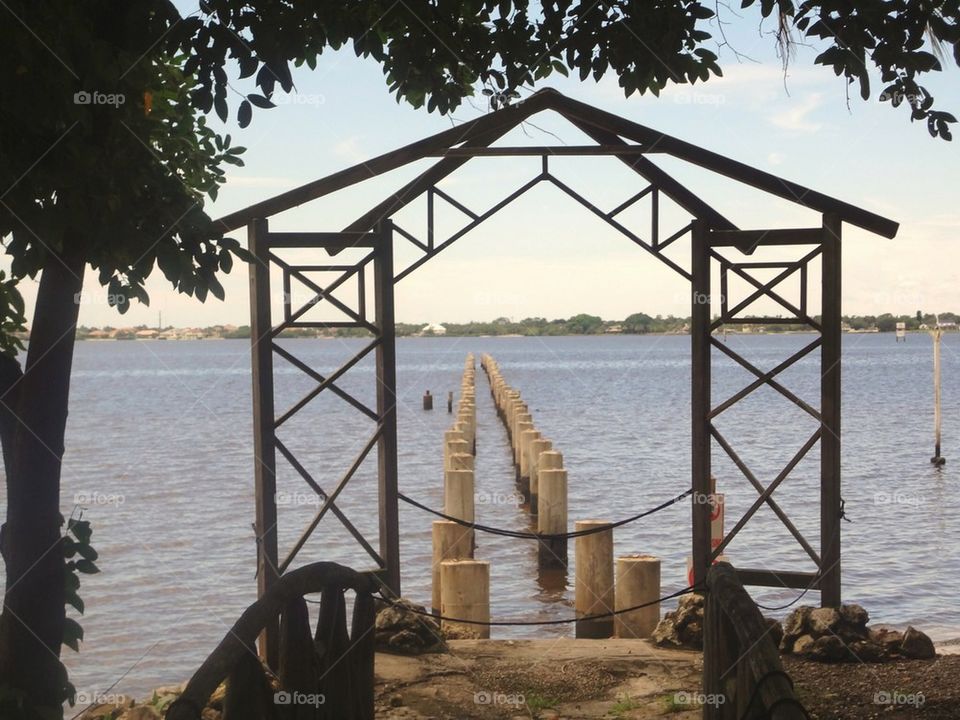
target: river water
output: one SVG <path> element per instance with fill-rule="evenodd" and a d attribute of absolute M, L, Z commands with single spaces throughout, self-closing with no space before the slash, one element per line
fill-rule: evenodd
<path fill-rule="evenodd" d="M 77 345 L 62 494 L 65 513 L 79 502 L 92 525 L 102 573 L 83 578 L 85 643 L 79 656 L 65 649 L 74 685 L 88 695 L 108 689 L 140 696 L 155 686 L 185 681 L 255 596 L 249 342 L 239 341 L 88 342 Z M 452 421 L 445 408 L 446 392 L 458 388 L 466 352 L 496 356 L 507 381 L 522 391 L 538 429 L 562 451 L 569 474 L 570 518 L 619 519 L 659 504 L 690 487 L 688 336 L 608 336 L 540 338 L 415 338 L 398 340 L 400 488 L 430 507 L 442 507 L 442 434 Z M 844 336 L 843 391 L 843 493 L 850 522 L 843 525 L 844 601 L 864 604 L 875 622 L 919 625 L 940 642 L 960 636 L 952 601 L 960 590 L 960 524 L 954 465 L 960 461 L 960 335 L 943 339 L 944 469 L 932 469 L 933 425 L 931 339 L 915 334 L 898 345 L 891 334 Z M 814 421 L 771 389 L 761 389 L 717 418 L 717 426 L 763 483 L 770 482 L 816 428 Z M 331 393 L 324 393 L 280 429 L 280 438 L 326 490 L 333 487 L 374 429 L 370 420 Z M 477 556 L 491 561 L 491 609 L 494 619 L 558 619 L 571 615 L 572 586 L 538 580 L 535 545 L 529 541 L 485 535 L 479 537 Z M 517 505 L 505 433 L 493 411 L 485 376 L 478 370 L 477 517 L 484 524 L 527 530 L 528 517 Z M 615 531 L 615 553 L 646 552 L 663 558 L 663 594 L 684 588 L 691 512 L 686 502 Z M 743 566 L 811 570 L 806 554 L 765 506 L 730 546 L 728 557 Z M 404 596 L 430 605 L 430 515 L 402 504 L 400 514 Z M 817 547 L 819 454 L 815 448 L 774 495 L 800 530 Z M 277 492 L 290 501 L 278 508 L 281 555 L 292 545 L 317 509 L 306 485 L 281 458 Z M 297 561 L 336 560 L 360 569 L 370 565 L 363 552 L 332 516 L 324 519 Z M 377 538 L 375 451 L 341 496 L 338 505 L 369 538 Z M 728 336 L 727 343 L 762 368 L 771 368 L 813 339 L 800 335 Z M 321 372 L 330 372 L 366 343 L 362 340 L 288 340 L 285 347 Z M 717 447 L 713 470 L 726 497 L 728 528 L 758 495 Z M 815 352 L 779 378 L 794 392 L 818 406 L 819 360 Z M 277 359 L 277 409 L 283 411 L 314 387 L 314 381 Z M 753 378 L 714 352 L 714 400 L 726 399 Z M 346 374 L 340 384 L 373 407 L 375 370 L 368 359 Z M 572 633 L 571 625 L 542 628 L 494 628 L 493 637 L 540 637 Z M 777 606 L 796 598 L 796 591 L 753 588 L 755 599 Z M 432 413 L 421 410 L 421 395 L 429 388 L 437 398 Z"/>

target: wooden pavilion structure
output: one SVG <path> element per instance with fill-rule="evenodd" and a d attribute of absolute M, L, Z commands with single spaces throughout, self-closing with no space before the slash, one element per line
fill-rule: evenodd
<path fill-rule="evenodd" d="M 819 589 L 824 606 L 837 606 L 841 599 L 841 244 L 842 224 L 847 223 L 893 239 L 899 225 L 884 217 L 568 97 L 546 88 L 519 102 L 258 203 L 218 220 L 224 233 L 247 228 L 249 249 L 256 261 L 250 267 L 258 581 L 261 596 L 291 564 L 319 522 L 328 514 L 337 517 L 375 562 L 384 586 L 400 594 L 394 285 L 536 185 L 548 182 L 686 279 L 690 283 L 692 326 L 692 552 L 695 582 L 701 584 L 711 563 L 763 505 L 769 506 L 814 563 L 815 571 L 737 568 L 741 581 L 749 585 Z M 817 429 L 769 484 L 761 483 L 712 420 L 761 386 L 770 387 L 816 420 Z M 375 429 L 334 488 L 322 488 L 278 438 L 275 430 L 322 392 L 333 392 L 372 420 Z M 664 171 L 654 159 L 665 154 L 820 213 L 818 226 L 787 229 L 742 229 Z M 437 162 L 344 228 L 310 232 L 275 232 L 268 227 L 271 216 L 424 158 L 437 158 Z M 437 184 L 476 156 L 532 156 L 541 158 L 541 172 L 485 211 L 476 212 Z M 551 157 L 566 156 L 609 156 L 637 174 L 638 191 L 612 211 L 601 210 L 550 172 Z M 723 325 L 801 323 L 818 333 L 814 340 L 770 370 L 760 369 L 713 336 Z M 373 339 L 336 371 L 324 376 L 274 341 L 284 329 L 315 326 L 364 328 Z M 710 506 L 702 500 L 711 492 L 711 450 L 715 443 L 732 459 L 758 497 L 717 547 L 711 547 Z M 281 558 L 277 543 L 276 473 L 279 454 L 324 501 L 294 547 Z M 800 461 L 818 443 L 820 447 L 819 539 L 804 538 L 772 495 Z M 364 538 L 337 505 L 337 497 L 375 447 L 378 453 L 379 541 Z M 578 146 L 498 147 L 493 143 L 532 116 L 547 110 L 560 114 L 596 144 Z M 273 355 L 282 356 L 316 382 L 314 389 L 281 415 L 274 408 Z M 778 381 L 776 376 L 815 350 L 821 351 L 820 407 L 809 405 Z M 721 352 L 756 378 L 736 394 L 717 403 L 711 396 L 711 352 Z M 371 352 L 376 357 L 377 407 L 370 408 L 337 385 L 340 378 Z M 296 308 L 286 291 L 282 319 L 271 315 L 270 268 L 281 270 L 285 292 L 294 279 L 316 293 L 310 303 Z M 419 238 L 394 223 L 391 216 L 425 194 L 428 235 Z M 464 227 L 447 237 L 436 237 L 433 213 L 438 202 L 451 204 L 469 218 Z M 668 198 L 690 215 L 689 223 L 668 234 L 660 229 L 660 198 Z M 629 205 L 650 202 L 651 224 L 643 232 L 629 228 L 617 218 Z M 303 318 L 308 309 L 323 300 L 344 313 L 346 321 L 315 323 Z M 810 263 L 819 257 L 821 317 L 808 313 Z M 780 247 L 796 255 L 786 262 L 749 262 L 749 256 L 759 247 Z M 403 269 L 394 268 L 394 243 L 399 240 L 417 247 L 420 257 Z M 775 302 L 788 316 L 750 317 L 742 312 L 759 299 Z M 736 304 L 727 303 L 727 278 L 738 278 L 752 286 L 751 294 Z M 299 265 L 282 259 L 283 249 L 317 249 L 317 264 Z M 682 240 L 691 243 L 691 267 L 684 268 L 663 252 Z M 355 278 L 360 292 L 354 308 L 334 294 L 350 278 Z M 781 282 L 799 276 L 800 302 L 792 303 L 776 289 Z M 333 283 L 321 287 L 306 275 L 313 269 L 340 273 Z M 349 249 L 363 250 L 358 261 L 340 264 L 328 258 Z M 711 273 L 719 266 L 721 302 L 711 303 Z M 370 316 L 365 298 L 368 281 L 373 283 L 375 306 Z M 759 270 L 775 270 L 772 280 L 758 279 Z"/>

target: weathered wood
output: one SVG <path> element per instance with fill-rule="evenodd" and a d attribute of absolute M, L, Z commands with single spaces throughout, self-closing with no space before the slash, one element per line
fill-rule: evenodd
<path fill-rule="evenodd" d="M 711 409 L 711 345 L 710 341 L 711 289 L 710 245 L 709 230 L 703 220 L 693 222 L 692 235 L 691 330 L 691 411 L 692 433 L 691 437 L 692 457 L 692 555 L 694 584 L 700 587 L 705 580 L 711 557 L 710 505 L 705 500 L 710 493 L 711 459 L 711 442 L 709 413 Z"/>
<path fill-rule="evenodd" d="M 275 419 L 271 330 L 271 302 L 269 249 L 266 242 L 269 231 L 267 219 L 255 219 L 248 226 L 248 248 L 254 260 L 249 264 L 249 275 L 251 306 L 251 354 L 255 480 L 255 528 L 258 544 L 257 573 L 258 597 L 263 597 L 279 576 L 277 531 Z M 275 621 L 267 623 L 260 641 L 260 653 L 272 666 L 276 667 L 278 648 L 278 627 Z"/>
<path fill-rule="evenodd" d="M 318 693 L 319 665 L 310 627 L 308 608 L 305 600 L 300 596 L 289 602 L 283 612 L 280 624 L 280 657 L 277 673 L 282 690 L 310 694 Z M 298 705 L 289 709 L 289 715 L 296 720 L 310 720 L 314 715 L 314 708 Z"/>
<path fill-rule="evenodd" d="M 319 687 L 324 700 L 319 709 L 319 717 L 324 720 L 350 720 L 352 716 L 353 697 L 352 692 L 352 669 L 347 661 L 346 654 L 350 644 L 346 623 L 345 599 L 343 589 L 335 585 L 329 585 L 322 590 L 320 610 L 314 642 L 319 660 L 320 670 Z"/>
<path fill-rule="evenodd" d="M 755 586 L 762 586 L 780 588 L 786 587 L 796 589 L 819 589 L 819 579 L 818 572 L 789 571 L 743 568 L 737 567 L 736 571 L 740 580 L 744 585 Z"/>
<path fill-rule="evenodd" d="M 253 218 L 268 217 L 355 184 L 390 171 L 422 158 L 432 151 L 448 148 L 459 143 L 468 142 L 497 129 L 514 127 L 531 115 L 547 107 L 552 99 L 549 95 L 541 92 L 533 95 L 522 102 L 464 123 L 304 185 L 220 218 L 214 222 L 225 233 L 246 225 Z"/>
<path fill-rule="evenodd" d="M 375 624 L 376 610 L 373 596 L 366 593 L 358 593 L 355 599 L 350 637 L 351 645 L 349 651 L 350 664 L 352 668 L 354 695 L 353 701 L 356 720 L 374 720 L 375 715 L 374 690 L 375 676 L 374 672 L 375 652 Z"/>
<path fill-rule="evenodd" d="M 255 648 L 251 642 L 245 649 L 227 677 L 227 688 L 223 708 L 223 720 L 273 720 L 279 717 L 278 707 L 274 702 L 274 694 L 267 679 L 263 666 Z"/>
<path fill-rule="evenodd" d="M 823 219 L 822 290 L 821 407 L 821 555 L 821 605 L 839 607 L 841 600 L 841 468 L 840 463 L 841 441 L 841 292 L 841 218 L 837 215 L 825 215 Z"/>
<path fill-rule="evenodd" d="M 713 228 L 735 230 L 737 226 L 699 197 L 647 158 L 642 156 L 620 156 L 620 160 L 632 170 L 648 181 L 696 218 L 703 220 Z M 608 144 L 628 145 L 617 134 L 582 121 L 571 118 L 567 118 L 580 130 L 598 142 Z"/>
<path fill-rule="evenodd" d="M 544 155 L 556 156 L 628 156 L 641 154 L 646 151 L 642 146 L 623 144 L 602 145 L 528 146 L 466 147 L 459 147 L 428 153 L 427 155 L 437 157 L 469 157 L 538 156 Z"/>
<path fill-rule="evenodd" d="M 256 638 L 268 623 L 275 620 L 294 598 L 321 591 L 325 587 L 333 585 L 369 595 L 377 589 L 377 581 L 371 576 L 331 562 L 320 562 L 301 567 L 282 575 L 263 596 L 247 608 L 189 681 L 180 698 L 170 706 L 166 716 L 167 720 L 199 720 L 201 711 L 211 695 L 252 646 Z"/>
<path fill-rule="evenodd" d="M 887 238 L 894 238 L 900 225 L 884 217 L 732 159 L 578 101 L 553 91 L 551 108 L 568 118 L 580 120 L 645 146 L 648 151 L 666 153 L 768 193 L 823 213 L 834 213 L 847 222 Z"/>
<path fill-rule="evenodd" d="M 784 674 L 779 652 L 771 634 L 771 626 L 765 621 L 756 605 L 741 584 L 733 567 L 724 561 L 713 565 L 707 575 L 707 587 L 704 635 L 704 694 L 724 695 L 724 702 L 704 705 L 704 720 L 726 720 L 730 718 L 785 720 L 805 720 L 807 716 L 794 693 L 790 682 Z M 768 711 L 774 707 L 772 716 Z"/>
<path fill-rule="evenodd" d="M 401 597 L 399 539 L 397 418 L 394 292 L 393 242 L 392 222 L 384 219 L 378 226 L 380 242 L 374 262 L 376 323 L 380 333 L 380 340 L 376 350 L 377 409 L 380 420 L 381 433 L 378 446 L 378 471 L 380 554 L 386 562 L 386 584 L 394 596 Z"/>

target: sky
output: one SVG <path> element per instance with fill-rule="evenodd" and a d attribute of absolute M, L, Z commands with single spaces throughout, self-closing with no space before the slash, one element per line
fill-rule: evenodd
<path fill-rule="evenodd" d="M 724 47 L 717 49 L 724 75 L 705 84 L 672 86 L 659 96 L 624 98 L 614 76 L 583 82 L 554 75 L 536 87 L 553 87 L 572 97 L 901 222 L 898 237 L 891 241 L 847 225 L 844 231 L 843 311 L 850 314 L 960 310 L 960 249 L 955 236 L 960 225 L 958 144 L 932 139 L 922 124 L 909 122 L 907 108 L 894 109 L 874 98 L 865 103 L 827 68 L 812 65 L 816 49 L 800 46 L 786 73 L 775 53 L 775 42 L 752 9 L 739 19 L 728 12 L 727 39 L 746 60 Z M 633 313 L 689 315 L 689 293 L 684 279 L 553 188 L 542 183 L 397 285 L 397 320 L 407 322 L 465 321 L 536 316 L 555 318 L 586 312 L 617 320 Z M 344 51 L 325 53 L 314 72 L 304 68 L 294 73 L 295 91 L 271 110 L 257 110 L 249 128 L 213 123 L 247 149 L 244 168 L 229 168 L 228 181 L 206 211 L 215 218 L 481 115 L 487 110 L 483 98 L 464 104 L 448 118 L 416 109 L 390 96 L 379 65 Z M 202 303 L 174 292 L 158 271 L 148 283 L 150 307 L 134 304 L 124 317 L 109 307 L 93 273 L 88 273 L 79 322 L 89 326 L 165 325 L 188 326 L 249 323 L 247 268 L 239 263 L 224 280 L 227 300 Z M 743 228 L 819 226 L 818 214 L 677 161 L 656 156 L 655 161 Z M 273 218 L 272 230 L 338 231 L 431 163 L 423 161 Z M 474 159 L 439 186 L 480 213 L 539 172 L 539 157 L 520 159 Z M 552 165 L 558 177 L 607 211 L 647 185 L 614 158 L 560 159 Z M 588 140 L 560 117 L 543 114 L 501 140 L 500 145 L 586 144 Z M 960 114 L 960 93 L 956 69 L 927 81 L 941 108 Z M 425 213 L 419 201 L 395 217 L 400 226 L 422 237 Z M 639 236 L 649 235 L 649 211 L 639 204 L 621 218 Z M 454 232 L 466 219 L 452 210 L 438 213 L 438 231 Z M 683 213 L 665 206 L 660 224 L 679 228 L 687 221 Z M 412 245 L 398 239 L 397 270 L 417 257 Z M 670 257 L 686 265 L 685 241 L 677 241 Z M 35 285 L 27 280 L 22 288 L 30 307 L 35 296 Z M 298 259 L 319 263 L 317 255 L 300 253 Z M 293 290 L 294 299 L 307 297 L 303 288 Z M 245 231 L 232 234 L 245 243 Z"/>

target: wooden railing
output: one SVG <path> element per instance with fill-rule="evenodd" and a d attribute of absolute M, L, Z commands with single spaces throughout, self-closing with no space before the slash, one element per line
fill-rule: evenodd
<path fill-rule="evenodd" d="M 732 566 L 724 561 L 712 566 L 707 575 L 707 589 L 704 621 L 703 720 L 805 720 L 808 715 L 794 693 L 792 683 L 784 671 L 776 642 L 759 609 L 744 588 Z"/>
<path fill-rule="evenodd" d="M 372 720 L 374 716 L 374 648 L 376 579 L 335 563 L 319 562 L 283 574 L 263 597 L 248 607 L 188 683 L 182 695 L 167 709 L 166 720 L 198 720 L 212 693 L 227 679 L 227 692 L 223 702 L 224 715 L 232 720 Z M 254 646 L 263 628 L 280 617 L 280 655 L 278 667 L 269 669 L 275 677 L 273 686 Z M 316 633 L 312 635 L 305 594 L 322 592 Z M 345 593 L 348 589 L 355 592 L 351 630 L 347 630 Z"/>

